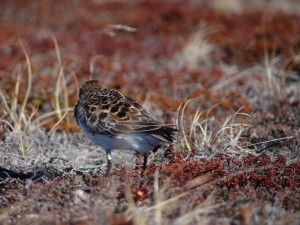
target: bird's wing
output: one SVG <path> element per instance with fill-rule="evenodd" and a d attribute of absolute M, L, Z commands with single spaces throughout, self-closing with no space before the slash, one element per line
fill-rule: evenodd
<path fill-rule="evenodd" d="M 87 128 L 93 133 L 104 134 L 119 135 L 131 133 L 137 133 L 141 132 L 150 133 L 155 133 L 164 125 L 159 122 L 155 121 L 143 108 L 141 105 L 131 98 L 123 95 L 117 91 L 105 89 L 105 93 L 94 93 L 93 95 L 86 97 L 84 101 L 81 102 L 81 108 L 77 109 L 81 112 L 77 114 L 83 115 L 82 120 Z"/>

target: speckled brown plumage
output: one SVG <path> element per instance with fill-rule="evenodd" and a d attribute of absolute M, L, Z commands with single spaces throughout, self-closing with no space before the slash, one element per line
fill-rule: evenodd
<path fill-rule="evenodd" d="M 94 142 L 102 147 L 106 152 L 109 165 L 111 157 L 109 152 L 114 149 L 125 149 L 134 150 L 143 153 L 146 158 L 147 156 L 147 152 L 159 146 L 164 143 L 171 143 L 174 139 L 175 127 L 170 125 L 165 125 L 153 119 L 143 108 L 143 107 L 130 97 L 126 96 L 115 90 L 107 88 L 105 84 L 96 80 L 90 80 L 83 84 L 82 88 L 80 89 L 78 102 L 75 106 L 74 113 L 77 122 L 85 134 Z"/>

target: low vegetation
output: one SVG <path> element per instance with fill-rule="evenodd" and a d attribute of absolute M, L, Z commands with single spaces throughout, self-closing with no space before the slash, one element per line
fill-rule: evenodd
<path fill-rule="evenodd" d="M 135 2 L 128 1 L 70 1 L 58 4 L 54 1 L 41 2 L 31 1 L 1 1 L 0 18 L 0 179 L 0 224 L 109 224 L 113 225 L 154 224 L 300 224 L 300 156 L 300 113 L 300 67 L 299 52 L 300 48 L 298 3 L 291 0 L 278 3 L 273 1 L 220 1 L 157 1 L 144 0 Z M 81 83 L 91 78 L 103 80 L 107 84 L 142 103 L 152 116 L 168 124 L 173 123 L 178 126 L 179 132 L 175 143 L 150 154 L 148 169 L 142 174 L 142 155 L 129 151 L 113 151 L 114 169 L 111 177 L 103 177 L 106 161 L 104 152 L 88 140 L 80 131 L 73 117 L 73 109 Z"/>

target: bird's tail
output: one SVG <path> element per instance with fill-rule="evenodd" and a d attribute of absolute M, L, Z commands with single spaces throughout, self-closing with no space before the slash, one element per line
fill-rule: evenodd
<path fill-rule="evenodd" d="M 159 139 L 164 142 L 168 143 L 172 143 L 175 138 L 175 136 L 178 130 L 175 125 L 165 125 L 154 131 L 153 130 L 151 135 L 158 139 Z"/>

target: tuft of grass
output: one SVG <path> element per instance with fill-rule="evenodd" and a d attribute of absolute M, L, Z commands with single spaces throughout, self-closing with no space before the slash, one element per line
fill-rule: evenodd
<path fill-rule="evenodd" d="M 207 112 L 201 111 L 199 106 L 193 116 L 186 115 L 188 106 L 191 102 L 195 102 L 199 98 L 194 98 L 188 100 L 178 108 L 177 114 L 176 123 L 180 131 L 179 135 L 178 148 L 184 151 L 194 152 L 201 155 L 209 156 L 213 156 L 218 154 L 239 155 L 250 152 L 246 145 L 242 135 L 251 125 L 243 122 L 235 122 L 238 120 L 244 121 L 244 118 L 250 118 L 250 115 L 242 112 L 243 107 L 238 110 L 232 115 L 228 116 L 222 124 L 214 117 L 209 117 L 210 112 L 218 105 L 216 105 L 210 108 Z"/>
<path fill-rule="evenodd" d="M 179 60 L 185 63 L 184 65 L 189 67 L 190 69 L 194 69 L 198 67 L 200 65 L 206 62 L 208 62 L 208 59 L 210 54 L 214 49 L 213 45 L 209 43 L 208 39 L 209 39 L 210 35 L 216 31 L 216 26 L 210 26 L 202 24 L 201 23 L 189 37 L 186 42 L 182 50 L 181 54 L 182 60 Z"/>
<path fill-rule="evenodd" d="M 64 114 L 62 114 L 61 103 L 60 104 L 61 91 L 62 93 L 63 101 L 63 105 L 65 109 L 69 109 L 69 96 L 65 78 L 64 73 L 64 68 L 62 64 L 59 47 L 56 38 L 52 35 L 51 35 L 55 48 L 56 55 L 59 66 L 59 71 L 57 75 L 54 97 L 54 108 L 59 120 L 59 124 L 65 117 L 68 125 L 70 124 L 70 116 L 68 116 L 68 110 L 64 110 Z"/>
<path fill-rule="evenodd" d="M 26 160 L 32 152 L 35 145 L 33 143 L 34 138 L 30 136 L 32 129 L 41 129 L 43 122 L 48 123 L 47 119 L 56 116 L 59 120 L 51 127 L 48 137 L 52 134 L 59 124 L 66 120 L 68 126 L 71 122 L 69 112 L 73 111 L 73 108 L 69 107 L 69 99 L 67 86 L 63 71 L 63 68 L 57 43 L 54 37 L 53 38 L 57 55 L 57 59 L 59 63 L 59 72 L 57 76 L 54 98 L 54 111 L 41 114 L 38 108 L 32 106 L 29 101 L 32 87 L 33 76 L 30 58 L 26 50 L 22 41 L 19 42 L 25 57 L 25 66 L 18 65 L 15 70 L 16 76 L 16 81 L 14 90 L 11 98 L 5 95 L 3 91 L 0 88 L 0 102 L 2 106 L 2 114 L 0 119 L 8 126 L 12 134 L 18 136 L 18 145 L 20 153 L 23 159 Z M 27 81 L 27 87 L 23 98 L 20 97 L 20 93 L 21 79 Z M 24 79 L 24 70 L 27 70 L 27 79 Z"/>
<path fill-rule="evenodd" d="M 18 97 L 20 85 L 21 76 L 23 75 L 21 72 L 20 67 L 18 67 L 17 71 L 17 79 L 14 91 L 13 96 L 10 102 L 10 108 L 8 101 L 0 89 L 1 102 L 3 107 L 5 111 L 8 116 L 8 120 L 1 120 L 6 123 L 14 133 L 20 133 L 19 146 L 19 150 L 21 154 L 23 159 L 26 160 L 32 151 L 32 141 L 29 136 L 29 132 L 31 127 L 31 123 L 32 119 L 36 113 L 38 109 L 33 109 L 33 111 L 28 115 L 26 108 L 30 94 L 32 85 L 32 71 L 31 66 L 30 59 L 22 41 L 20 40 L 19 42 L 23 51 L 25 58 L 28 77 L 27 87 L 26 91 L 25 96 L 21 105 L 18 105 Z"/>
<path fill-rule="evenodd" d="M 32 141 L 29 136 L 25 135 L 23 135 L 20 137 L 19 144 L 19 149 L 21 153 L 23 160 L 25 160 L 26 161 L 31 153 L 33 149 L 33 145 Z"/>
<path fill-rule="evenodd" d="M 21 76 L 23 75 L 21 71 L 20 66 L 17 67 L 17 79 L 13 96 L 9 105 L 9 102 L 0 88 L 0 92 L 1 102 L 5 113 L 7 117 L 8 115 L 8 120 L 1 120 L 3 121 L 15 132 L 20 132 L 24 130 L 28 125 L 30 122 L 27 115 L 25 111 L 28 101 L 29 96 L 31 91 L 32 79 L 32 71 L 31 66 L 30 59 L 22 41 L 19 41 L 20 44 L 22 49 L 25 56 L 28 79 L 26 92 L 22 103 L 19 107 L 18 102 L 18 98 Z M 32 118 L 32 116 L 28 117 Z"/>

